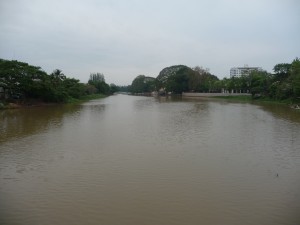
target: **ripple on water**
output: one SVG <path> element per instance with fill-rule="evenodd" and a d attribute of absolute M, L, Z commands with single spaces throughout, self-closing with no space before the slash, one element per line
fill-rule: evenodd
<path fill-rule="evenodd" d="M 41 111 L 37 114 L 14 115 L 23 127 L 34 117 L 40 122 L 33 122 L 31 129 L 12 126 L 11 131 L 25 132 L 1 143 L 0 158 L 0 224 L 141 224 L 232 224 L 299 224 L 299 218 L 295 213 L 300 211 L 299 193 L 300 181 L 299 177 L 300 165 L 299 141 L 300 125 L 281 118 L 281 114 L 251 104 L 229 103 L 205 100 L 177 101 L 131 96 L 113 96 L 105 99 L 93 101 L 76 108 L 59 108 Z M 14 117 L 7 117 L 7 125 Z"/>

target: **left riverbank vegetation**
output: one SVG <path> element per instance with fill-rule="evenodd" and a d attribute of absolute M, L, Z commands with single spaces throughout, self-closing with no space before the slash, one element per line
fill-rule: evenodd
<path fill-rule="evenodd" d="M 31 65 L 27 63 L 14 60 L 8 60 L 0 59 L 0 108 L 4 108 L 10 104 L 16 106 L 49 103 L 69 103 L 98 98 L 112 94 L 118 91 L 118 87 L 114 84 L 108 85 L 105 81 L 104 75 L 100 73 L 91 73 L 88 83 L 82 83 L 76 79 L 67 77 L 61 70 L 55 69 L 52 73 L 48 74 L 39 67 Z"/>
<path fill-rule="evenodd" d="M 218 77 L 210 73 L 208 69 L 198 66 L 191 68 L 184 65 L 177 65 L 164 68 L 157 77 L 148 77 L 144 75 L 139 75 L 133 80 L 129 90 L 132 94 L 144 94 L 146 95 L 152 92 L 162 95 L 169 94 L 181 94 L 185 92 L 216 93 L 234 93 L 249 94 L 249 99 L 258 99 L 274 101 L 280 101 L 288 103 L 300 103 L 300 62 L 299 58 L 295 58 L 291 63 L 280 63 L 275 65 L 273 69 L 274 73 L 269 73 L 266 71 L 253 71 L 244 74 L 239 77 L 224 78 L 220 80 Z"/>

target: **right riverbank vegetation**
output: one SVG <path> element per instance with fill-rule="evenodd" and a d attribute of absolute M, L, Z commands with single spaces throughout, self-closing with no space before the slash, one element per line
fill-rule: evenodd
<path fill-rule="evenodd" d="M 225 78 L 221 79 L 209 72 L 209 69 L 205 69 L 199 66 L 192 68 L 182 65 L 177 65 L 164 68 L 157 77 L 139 75 L 132 81 L 131 85 L 125 86 L 118 86 L 114 84 L 107 85 L 103 73 L 91 73 L 88 83 L 82 83 L 76 79 L 67 77 L 61 70 L 57 69 L 48 74 L 39 67 L 30 65 L 26 63 L 13 60 L 8 60 L 0 59 L 0 108 L 7 108 L 8 104 L 27 105 L 49 103 L 65 103 L 82 101 L 102 97 L 118 92 L 127 92 L 137 95 L 149 95 L 153 94 L 162 95 L 189 93 L 234 93 L 242 95 L 249 94 L 249 96 L 228 96 L 224 98 L 258 99 L 265 100 L 289 103 L 299 106 L 300 102 L 300 60 L 297 58 L 290 63 L 280 63 L 275 65 L 271 74 L 266 71 L 253 71 L 243 74 L 238 77 Z"/>
<path fill-rule="evenodd" d="M 199 66 L 192 68 L 182 65 L 168 67 L 163 69 L 156 78 L 143 75 L 138 76 L 133 80 L 129 89 L 132 94 L 142 94 L 157 93 L 158 95 L 177 94 L 181 94 L 185 92 L 200 93 L 235 93 L 235 97 L 229 95 L 223 98 L 231 99 L 236 99 L 251 100 L 256 99 L 296 104 L 300 104 L 300 61 L 298 57 L 290 63 L 280 63 L 275 65 L 273 69 L 274 73 L 269 73 L 266 71 L 253 71 L 243 74 L 238 77 L 224 78 L 220 80 L 217 76 L 211 74 L 208 69 L 204 69 Z M 241 96 L 249 93 L 249 96 Z"/>

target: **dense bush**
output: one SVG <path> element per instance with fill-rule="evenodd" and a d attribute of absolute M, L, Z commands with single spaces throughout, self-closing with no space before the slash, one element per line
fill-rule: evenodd
<path fill-rule="evenodd" d="M 12 61 L 8 60 L 0 59 L 0 98 L 10 101 L 11 100 L 26 101 L 30 99 L 36 99 L 47 102 L 67 102 L 69 99 L 74 98 L 78 99 L 85 95 L 98 93 L 103 94 L 110 94 L 111 90 L 109 85 L 105 83 L 104 76 L 103 74 L 91 74 L 89 84 L 80 83 L 79 80 L 73 78 L 69 78 L 64 75 L 61 70 L 56 69 L 49 75 L 38 67 L 30 65 L 26 63 L 13 60 Z M 113 91 L 118 90 L 115 87 Z"/>

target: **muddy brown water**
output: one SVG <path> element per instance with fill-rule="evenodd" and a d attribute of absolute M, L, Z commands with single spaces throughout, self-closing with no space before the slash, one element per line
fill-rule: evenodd
<path fill-rule="evenodd" d="M 223 100 L 158 98 L 117 95 L 103 99 L 91 101 L 78 106 L 52 106 L 0 111 L 0 224 L 9 225 L 61 225 L 65 224 L 142 225 L 196 225 L 200 224 L 213 225 L 286 225 L 300 224 L 300 113 L 285 106 L 227 102 Z"/>

